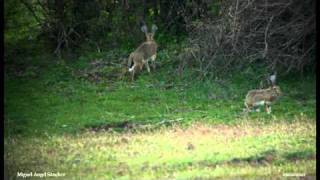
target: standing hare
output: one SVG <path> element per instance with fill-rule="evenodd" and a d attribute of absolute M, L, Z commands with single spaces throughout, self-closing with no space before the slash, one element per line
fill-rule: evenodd
<path fill-rule="evenodd" d="M 136 50 L 129 55 L 128 62 L 128 71 L 131 73 L 132 77 L 132 82 L 134 79 L 134 77 L 137 72 L 141 71 L 144 65 L 146 65 L 148 71 L 150 74 L 150 69 L 148 61 L 151 60 L 153 69 L 155 69 L 155 60 L 156 58 L 158 45 L 157 44 L 154 40 L 154 34 L 157 30 L 157 26 L 153 24 L 150 32 L 149 33 L 146 25 L 141 26 L 141 31 L 145 33 L 146 39 L 146 41 L 141 44 Z"/>
<path fill-rule="evenodd" d="M 268 89 L 250 90 L 247 94 L 245 100 L 246 112 L 250 111 L 250 109 L 256 110 L 256 108 L 258 108 L 257 111 L 260 111 L 259 107 L 261 106 L 265 106 L 265 110 L 269 115 L 271 112 L 271 103 L 278 99 L 282 94 L 280 87 L 275 85 L 276 78 L 276 74 L 269 76 L 270 83 L 271 81 L 271 87 L 267 88 Z"/>

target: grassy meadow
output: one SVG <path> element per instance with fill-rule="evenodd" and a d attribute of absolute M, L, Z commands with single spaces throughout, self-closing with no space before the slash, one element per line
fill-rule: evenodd
<path fill-rule="evenodd" d="M 54 59 L 50 56 L 37 56 L 21 58 L 6 63 L 4 101 L 5 149 L 4 153 L 5 165 L 5 174 L 8 179 L 24 179 L 16 176 L 18 172 L 59 172 L 65 175 L 54 179 L 236 179 L 281 179 L 291 173 L 298 173 L 315 180 L 316 170 L 316 82 L 314 74 L 295 74 L 279 75 L 277 82 L 283 92 L 283 96 L 274 104 L 270 115 L 264 112 L 243 113 L 245 94 L 251 89 L 259 88 L 263 72 L 253 68 L 239 74 L 230 74 L 229 77 L 212 80 L 200 80 L 189 78 L 177 78 L 172 72 L 169 55 L 163 50 L 159 55 L 158 69 L 150 74 L 142 72 L 136 81 L 130 82 L 127 77 L 119 78 L 122 66 L 118 64 L 104 64 L 115 52 L 81 57 L 75 62 Z M 34 176 L 29 179 L 40 179 Z"/>

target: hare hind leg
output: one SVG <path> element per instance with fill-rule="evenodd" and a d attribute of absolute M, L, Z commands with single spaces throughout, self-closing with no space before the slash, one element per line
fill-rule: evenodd
<path fill-rule="evenodd" d="M 128 71 L 131 75 L 131 79 L 133 82 L 134 78 L 134 77 L 136 69 L 136 64 L 133 65 L 133 66 L 128 69 Z"/>
<path fill-rule="evenodd" d="M 156 56 L 158 55 L 154 54 L 156 55 L 151 56 L 152 66 L 153 69 L 157 68 L 156 67 L 156 63 L 155 65 Z"/>
<path fill-rule="evenodd" d="M 254 107 L 250 106 L 245 102 L 244 105 L 245 105 L 244 112 L 246 112 L 247 113 L 253 111 L 251 109 Z"/>
<path fill-rule="evenodd" d="M 271 112 L 271 106 L 267 104 L 266 103 L 265 107 L 267 114 L 270 114 Z"/>
<path fill-rule="evenodd" d="M 145 62 L 148 73 L 150 73 L 150 67 L 148 62 L 149 60 L 148 58 Z"/>
<path fill-rule="evenodd" d="M 135 71 L 132 71 L 131 74 L 131 81 L 134 81 Z"/>
<path fill-rule="evenodd" d="M 131 80 L 134 81 L 135 77 L 139 70 L 143 69 L 142 68 L 139 64 L 134 64 L 136 65 L 132 66 L 133 67 L 129 69 L 129 72 L 131 72 Z"/>
<path fill-rule="evenodd" d="M 136 68 L 136 64 L 135 64 L 127 70 L 130 72 L 134 72 Z"/>
<path fill-rule="evenodd" d="M 265 110 L 269 115 L 271 112 L 271 102 L 267 101 L 266 101 L 264 105 L 265 105 Z"/>

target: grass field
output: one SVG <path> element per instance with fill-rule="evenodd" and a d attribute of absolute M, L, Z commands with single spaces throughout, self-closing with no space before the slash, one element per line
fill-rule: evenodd
<path fill-rule="evenodd" d="M 144 73 L 139 76 L 138 80 L 132 83 L 125 80 L 106 79 L 96 83 L 88 80 L 89 75 L 77 75 L 78 70 L 84 70 L 92 61 L 85 58 L 76 64 L 66 64 L 62 62 L 42 60 L 43 56 L 38 59 L 24 59 L 6 66 L 5 85 L 5 168 L 6 176 L 15 179 L 18 172 L 58 172 L 66 174 L 58 179 L 194 179 L 205 178 L 209 179 L 252 178 L 283 178 L 286 173 L 299 173 L 314 179 L 316 171 L 316 108 L 315 75 L 293 75 L 279 76 L 278 82 L 284 94 L 272 107 L 273 113 L 269 115 L 263 112 L 257 113 L 243 114 L 243 101 L 247 91 L 259 87 L 259 81 L 249 73 L 238 74 L 229 79 L 197 81 L 198 80 L 181 81 L 174 79 L 167 68 L 162 68 L 150 75 Z M 105 68 L 99 76 L 104 77 L 112 75 L 112 69 Z M 17 72 L 17 64 L 26 66 Z"/>

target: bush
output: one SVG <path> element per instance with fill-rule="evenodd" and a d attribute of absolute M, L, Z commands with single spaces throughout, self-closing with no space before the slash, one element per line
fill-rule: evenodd
<path fill-rule="evenodd" d="M 242 71 L 253 65 L 267 69 L 269 71 L 279 71 L 283 73 L 296 72 L 302 72 L 307 68 L 315 64 L 315 13 L 314 9 L 315 1 L 311 0 L 304 1 L 294 0 L 287 0 L 279 2 L 274 0 L 270 1 L 255 0 L 251 1 L 236 1 L 228 0 L 223 3 L 220 10 L 219 16 L 211 17 L 207 16 L 197 21 L 193 21 L 188 24 L 189 40 L 189 46 L 180 57 L 179 69 L 184 70 L 191 66 L 200 77 L 209 77 L 225 75 L 233 71 Z"/>

